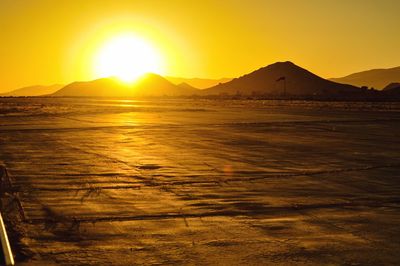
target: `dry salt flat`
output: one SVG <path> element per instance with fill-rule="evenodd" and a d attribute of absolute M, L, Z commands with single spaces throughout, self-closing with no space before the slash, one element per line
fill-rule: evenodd
<path fill-rule="evenodd" d="M 291 101 L 197 100 L 150 100 L 55 98 L 0 98 L 0 163 L 6 167 L 12 183 L 5 195 L 19 201 L 6 210 L 14 250 L 21 265 L 141 265 L 189 264 L 204 265 L 258 265 L 262 264 L 291 265 L 398 265 L 400 261 L 400 207 L 400 103 L 348 103 Z"/>

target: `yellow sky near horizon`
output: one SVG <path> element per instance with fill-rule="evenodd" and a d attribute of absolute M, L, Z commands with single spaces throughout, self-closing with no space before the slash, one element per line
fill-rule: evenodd
<path fill-rule="evenodd" d="M 372 68 L 400 66 L 400 37 L 398 30 L 400 23 L 397 12 L 400 8 L 400 1 L 392 0 L 375 1 L 371 0 L 283 0 L 279 1 L 265 0 L 178 1 L 90 0 L 83 1 L 73 0 L 1 0 L 0 5 L 1 48 L 0 53 L 1 92 L 29 85 L 40 84 L 68 83 L 77 80 L 90 80 L 98 77 L 93 70 L 94 59 L 99 48 L 116 34 L 131 32 L 151 43 L 162 57 L 164 74 L 170 76 L 219 78 L 224 77 L 236 77 L 277 61 L 292 61 L 325 78 L 337 77 Z"/>

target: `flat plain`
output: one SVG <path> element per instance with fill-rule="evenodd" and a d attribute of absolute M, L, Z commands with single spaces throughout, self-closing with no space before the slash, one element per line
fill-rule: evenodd
<path fill-rule="evenodd" d="M 208 265 L 291 265 L 398 265 L 400 245 L 400 103 L 215 100 L 146 100 L 71 98 L 0 98 L 0 163 L 6 167 L 23 210 L 24 218 L 14 222 L 13 246 L 27 264 L 92 265 L 180 265 L 185 264 Z"/>

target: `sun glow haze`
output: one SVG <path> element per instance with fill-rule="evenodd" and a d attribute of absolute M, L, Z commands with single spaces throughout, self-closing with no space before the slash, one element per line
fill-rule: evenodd
<path fill-rule="evenodd" d="M 237 0 L 203 1 L 187 1 L 177 0 L 163 1 L 115 0 L 21 1 L 1 0 L 0 5 L 1 40 L 0 45 L 0 66 L 1 80 L 0 93 L 35 84 L 47 85 L 56 83 L 67 84 L 76 81 L 88 81 L 102 77 L 117 74 L 126 80 L 134 78 L 127 74 L 121 74 L 123 68 L 112 59 L 110 64 L 101 51 L 121 35 L 133 35 L 133 39 L 143 39 L 161 60 L 155 65 L 161 68 L 158 74 L 174 77 L 195 78 L 210 78 L 237 77 L 278 61 L 291 61 L 325 78 L 341 77 L 355 72 L 376 68 L 388 68 L 398 66 L 400 61 L 398 49 L 400 42 L 398 11 L 400 7 L 400 0 L 354 0 L 348 1 L 326 0 L 309 0 L 305 1 L 285 0 L 278 1 L 270 0 L 241 1 Z M 132 60 L 132 73 L 149 66 L 141 60 Z M 118 52 L 117 57 L 129 58 L 128 53 Z M 159 69 L 155 67 L 149 70 L 156 73 Z"/>
<path fill-rule="evenodd" d="M 132 34 L 122 34 L 113 37 L 105 43 L 104 43 L 96 54 L 94 62 L 94 70 L 97 77 L 108 77 L 112 76 L 117 78 L 126 83 L 130 83 L 135 81 L 144 74 L 150 72 L 159 74 L 163 73 L 161 56 L 159 54 L 152 44 L 141 38 Z"/>

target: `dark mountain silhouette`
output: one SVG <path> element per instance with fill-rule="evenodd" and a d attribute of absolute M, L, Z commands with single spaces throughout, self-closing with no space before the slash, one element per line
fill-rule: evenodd
<path fill-rule="evenodd" d="M 74 82 L 62 88 L 50 96 L 79 96 L 88 97 L 92 96 L 97 97 L 123 97 L 146 96 L 176 96 L 191 95 L 196 93 L 198 89 L 185 87 L 181 87 L 173 84 L 161 76 L 150 73 L 144 75 L 131 85 L 127 85 L 114 78 L 103 78 L 92 81 L 84 82 Z"/>
<path fill-rule="evenodd" d="M 51 94 L 59 89 L 64 85 L 57 84 L 53 84 L 55 85 L 45 86 L 38 85 L 36 86 L 31 86 L 25 87 L 8 92 L 1 94 L 0 95 L 1 96 L 39 96 Z"/>
<path fill-rule="evenodd" d="M 235 79 L 229 82 L 212 87 L 201 91 L 202 93 L 216 95 L 222 94 L 259 95 L 282 95 L 286 85 L 286 96 L 325 96 L 338 95 L 345 96 L 351 94 L 356 94 L 362 91 L 361 89 L 353 86 L 336 83 L 322 78 L 290 62 L 280 62 L 261 68 L 251 73 Z"/>
<path fill-rule="evenodd" d="M 400 100 L 400 83 L 392 83 L 387 86 L 381 91 L 382 97 L 383 97 L 391 101 Z"/>
<path fill-rule="evenodd" d="M 173 83 L 177 85 L 180 84 L 185 83 L 195 88 L 202 89 L 209 88 L 211 87 L 219 84 L 228 82 L 232 80 L 232 78 L 211 79 L 195 78 L 189 78 L 171 77 L 167 76 L 166 79 Z"/>
<path fill-rule="evenodd" d="M 391 84 L 383 91 L 370 90 L 356 87 L 351 85 L 338 83 L 324 79 L 290 62 L 279 62 L 262 68 L 241 77 L 232 80 L 228 82 L 219 84 L 210 88 L 202 90 L 197 89 L 187 83 L 183 83 L 176 85 L 172 83 L 162 76 L 150 73 L 143 76 L 131 85 L 128 85 L 115 78 L 103 78 L 91 81 L 83 82 L 74 82 L 62 88 L 49 96 L 100 97 L 151 97 L 174 96 L 217 97 L 232 97 L 273 98 L 279 98 L 284 95 L 287 98 L 333 100 L 396 100 L 400 99 L 400 88 L 397 83 Z"/>
<path fill-rule="evenodd" d="M 396 82 L 392 83 L 391 83 L 382 89 L 384 90 L 382 91 L 389 91 L 395 89 L 400 89 L 400 83 Z"/>
<path fill-rule="evenodd" d="M 96 80 L 84 82 L 74 82 L 65 86 L 51 95 L 52 96 L 81 96 L 85 97 L 96 96 L 122 96 L 123 93 L 125 93 L 125 89 L 116 79 L 112 78 L 102 78 Z"/>
<path fill-rule="evenodd" d="M 375 69 L 356 73 L 340 78 L 333 78 L 329 80 L 340 83 L 349 84 L 356 86 L 363 86 L 372 87 L 376 89 L 382 89 L 389 84 L 395 82 L 400 82 L 400 67 L 394 67 L 396 68 L 382 69 Z"/>

